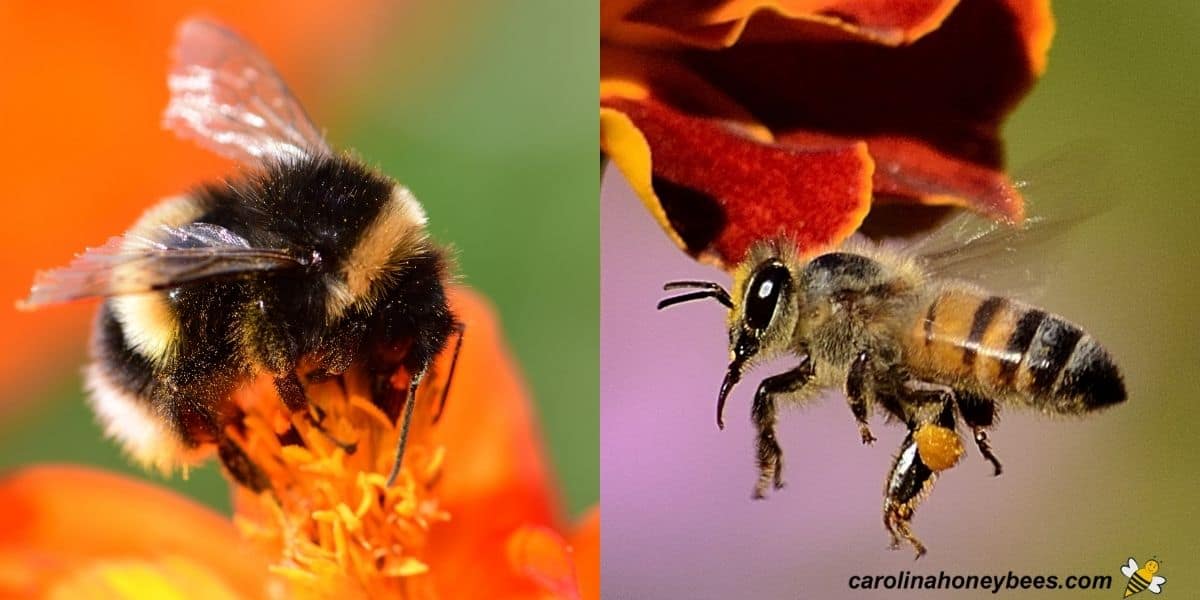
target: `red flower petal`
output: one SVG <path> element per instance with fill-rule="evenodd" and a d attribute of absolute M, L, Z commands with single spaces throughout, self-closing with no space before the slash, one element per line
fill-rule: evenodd
<path fill-rule="evenodd" d="M 621 4 L 606 12 L 607 18 L 602 19 L 602 32 L 606 39 L 632 43 L 664 45 L 670 43 L 713 49 L 727 47 L 741 41 L 767 41 L 790 40 L 800 37 L 827 39 L 864 39 L 891 45 L 910 42 L 937 28 L 959 0 L 725 0 L 701 9 L 681 10 L 679 3 L 671 0 L 611 3 L 606 0 L 603 4 Z"/>
<path fill-rule="evenodd" d="M 675 241 L 692 256 L 724 266 L 736 264 L 755 241 L 771 235 L 789 235 L 805 251 L 818 251 L 842 240 L 860 225 L 870 204 L 872 163 L 862 142 L 816 147 L 763 143 L 738 130 L 705 119 L 690 116 L 652 100 L 637 101 L 611 97 L 601 105 L 614 111 L 603 126 L 602 146 L 635 187 L 643 201 Z"/>
<path fill-rule="evenodd" d="M 752 241 L 782 233 L 794 236 L 803 250 L 812 252 L 838 243 L 862 222 L 871 191 L 881 200 L 968 207 L 998 220 L 1017 221 L 1023 217 L 1023 200 L 1004 173 L 999 125 L 1043 70 L 1053 27 L 1047 0 L 968 0 L 963 2 L 855 0 L 828 1 L 734 0 L 687 7 L 664 0 L 606 2 L 603 13 L 601 101 L 602 145 L 673 240 L 692 255 L 722 265 L 736 260 Z M 865 141 L 870 155 L 857 161 L 861 175 L 875 165 L 871 189 L 864 193 L 846 182 L 851 169 L 845 158 Z"/>
<path fill-rule="evenodd" d="M 1004 158 L 998 130 L 1001 122 L 1032 85 L 1044 62 L 1044 55 L 1053 26 L 1044 2 L 1006 2 L 999 0 L 973 0 L 958 6 L 938 29 L 911 45 L 893 48 L 866 42 L 831 44 L 821 40 L 800 39 L 784 44 L 740 44 L 722 52 L 689 52 L 678 59 L 701 79 L 719 89 L 777 136 L 828 135 L 847 140 L 904 139 L 910 147 L 926 146 L 919 176 L 956 170 L 957 165 L 927 166 L 926 158 L 969 164 L 999 174 Z M 968 193 L 973 184 L 955 193 L 984 212 L 996 211 Z M 949 180 L 943 187 L 953 189 L 957 182 Z"/>

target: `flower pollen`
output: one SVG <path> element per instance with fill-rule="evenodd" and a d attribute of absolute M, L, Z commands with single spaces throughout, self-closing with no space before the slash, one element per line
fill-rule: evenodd
<path fill-rule="evenodd" d="M 369 378 L 359 369 L 352 369 L 341 378 L 306 385 L 310 412 L 288 413 L 268 379 L 238 392 L 237 404 L 244 412 L 241 429 L 230 427 L 229 432 L 272 486 L 259 494 L 237 485 L 235 522 L 245 537 L 264 546 L 271 556 L 280 557 L 270 570 L 288 587 L 290 596 L 387 597 L 430 597 L 429 564 L 425 557 L 430 529 L 451 518 L 439 503 L 433 488 L 441 473 L 446 450 L 429 439 L 432 400 L 423 390 L 415 405 L 404 462 L 395 483 L 388 488 L 385 478 L 391 467 L 400 426 L 371 401 Z"/>

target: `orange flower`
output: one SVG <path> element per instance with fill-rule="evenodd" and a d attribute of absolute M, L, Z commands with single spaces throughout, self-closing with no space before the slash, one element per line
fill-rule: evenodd
<path fill-rule="evenodd" d="M 557 504 L 523 387 L 500 339 L 490 309 L 474 294 L 455 288 L 451 305 L 469 328 L 446 410 L 439 424 L 430 423 L 436 388 L 419 397 L 407 454 L 395 486 L 384 486 L 397 432 L 395 423 L 367 401 L 361 382 L 348 376 L 345 388 L 333 382 L 309 389 L 310 401 L 324 412 L 325 435 L 300 416 L 287 414 L 271 385 L 251 385 L 235 398 L 247 415 L 235 438 L 269 480 L 272 490 L 258 495 L 237 487 L 234 524 L 170 493 L 104 473 L 68 467 L 40 467 L 17 473 L 0 483 L 0 597 L 193 598 L 395 597 L 426 598 L 598 598 L 599 515 L 595 511 L 568 540 L 563 534 Z M 278 435 L 293 426 L 300 437 L 281 445 Z M 348 453 L 329 437 L 355 441 L 356 449 Z"/>
<path fill-rule="evenodd" d="M 1022 199 L 1001 170 L 1003 154 L 998 132 L 1002 119 L 1042 73 L 1053 28 L 1047 0 L 832 0 L 809 2 L 781 0 L 718 0 L 697 5 L 659 0 L 602 0 L 601 145 L 672 239 L 692 256 L 723 266 L 736 263 L 754 240 L 783 233 L 792 236 L 806 253 L 816 252 L 838 243 L 860 227 L 873 201 L 965 206 L 997 219 L 1017 222 L 1023 218 Z"/>

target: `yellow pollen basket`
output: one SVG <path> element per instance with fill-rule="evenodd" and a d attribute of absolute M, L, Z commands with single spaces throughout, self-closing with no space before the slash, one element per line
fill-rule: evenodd
<path fill-rule="evenodd" d="M 936 472 L 951 468 L 960 460 L 964 453 L 964 449 L 960 438 L 953 430 L 936 425 L 925 425 L 918 429 L 914 436 L 921 459 L 930 469 Z"/>

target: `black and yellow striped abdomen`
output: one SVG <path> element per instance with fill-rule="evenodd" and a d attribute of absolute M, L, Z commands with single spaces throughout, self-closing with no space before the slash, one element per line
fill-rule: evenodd
<path fill-rule="evenodd" d="M 1142 572 L 1140 569 L 1139 571 L 1135 571 L 1128 581 L 1124 594 L 1126 598 L 1134 594 L 1144 591 L 1150 585 L 1150 580 L 1143 576 Z"/>
<path fill-rule="evenodd" d="M 928 301 L 910 329 L 906 339 L 907 361 L 918 371 L 976 387 L 982 392 L 1005 396 L 1019 396 L 1035 407 L 1051 412 L 1074 414 L 1122 402 L 1126 396 L 1121 375 L 1107 352 L 1089 335 L 1077 326 L 1055 315 L 1005 297 L 987 295 L 968 288 L 947 288 Z"/>

